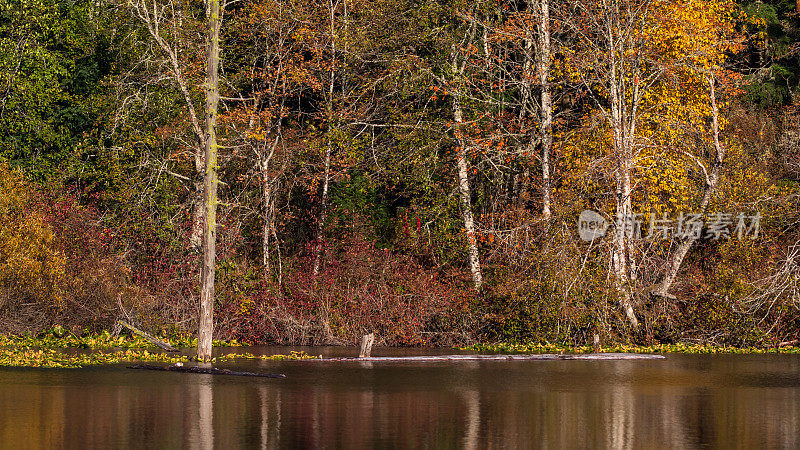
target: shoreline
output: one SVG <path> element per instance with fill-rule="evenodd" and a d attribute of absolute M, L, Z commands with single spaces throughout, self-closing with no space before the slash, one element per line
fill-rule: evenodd
<path fill-rule="evenodd" d="M 130 362 L 184 363 L 193 359 L 186 353 L 192 353 L 196 340 L 188 337 L 164 339 L 179 350 L 178 354 L 163 351 L 139 336 L 113 336 L 108 332 L 82 337 L 70 336 L 57 337 L 51 334 L 42 337 L 0 335 L 0 367 L 57 368 L 76 368 Z M 462 347 L 414 347 L 422 349 L 438 349 L 447 348 L 482 355 L 570 355 L 607 354 L 645 354 L 662 355 L 666 354 L 749 355 L 771 354 L 800 355 L 800 347 L 795 346 L 775 347 L 736 347 L 689 343 L 645 345 L 629 345 L 623 344 L 601 345 L 597 353 L 592 346 L 572 346 L 542 343 L 517 344 L 511 343 L 479 344 Z M 214 358 L 215 363 L 241 359 L 287 360 L 318 359 L 303 351 L 291 351 L 287 354 L 263 355 L 235 351 Z M 235 341 L 215 341 L 214 346 L 218 348 L 250 347 Z M 287 348 L 300 346 L 280 345 Z"/>

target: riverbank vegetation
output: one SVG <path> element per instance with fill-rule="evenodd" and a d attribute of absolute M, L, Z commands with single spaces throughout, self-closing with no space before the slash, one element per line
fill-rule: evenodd
<path fill-rule="evenodd" d="M 50 333 L 36 337 L 30 336 L 0 336 L 0 367 L 78 368 L 100 365 L 147 362 L 182 364 L 197 360 L 188 354 L 197 344 L 196 338 L 171 338 L 166 341 L 180 351 L 174 353 L 162 351 L 146 340 L 137 336 L 112 336 L 107 331 L 96 335 L 90 335 L 79 338 L 75 336 L 59 336 Z M 720 346 L 687 343 L 670 344 L 638 345 L 616 344 L 596 346 L 542 343 L 519 344 L 505 343 L 497 344 L 477 343 L 457 350 L 483 354 L 589 354 L 594 353 L 691 354 L 800 354 L 800 350 L 794 342 L 772 348 Z M 323 357 L 310 355 L 304 351 L 291 351 L 286 354 L 256 354 L 237 350 L 239 342 L 214 341 L 214 347 L 234 347 L 229 351 L 219 354 L 210 361 L 214 364 L 247 360 L 279 361 L 312 359 Z"/>
<path fill-rule="evenodd" d="M 356 344 L 363 334 L 375 332 L 379 346 L 462 346 L 490 342 L 553 343 L 581 349 L 597 334 L 605 342 L 667 349 L 689 342 L 728 348 L 771 348 L 800 339 L 799 201 L 800 197 L 800 13 L 790 1 L 712 0 L 519 1 L 337 0 L 318 2 L 255 0 L 222 3 L 218 69 L 211 63 L 206 5 L 197 1 L 0 0 L 0 335 L 37 335 L 59 327 L 65 337 L 52 340 L 92 348 L 119 347 L 138 352 L 144 342 L 102 335 L 121 319 L 160 336 L 183 336 L 180 347 L 198 336 L 206 202 L 208 111 L 214 109 L 218 175 L 213 300 L 215 338 L 255 344 Z M 611 228 L 587 241 L 578 222 L 583 210 L 594 210 Z M 219 77 L 218 106 L 209 106 L 209 74 Z M 3 357 L 36 362 L 38 353 Z M 15 338 L 4 338 L 7 345 L 34 348 Z"/>
<path fill-rule="evenodd" d="M 172 346 L 183 351 L 173 352 L 166 352 L 157 348 L 150 342 L 138 336 L 112 335 L 107 331 L 97 334 L 78 337 L 74 335 L 62 335 L 59 327 L 52 331 L 38 336 L 22 335 L 0 336 L 0 366 L 13 367 L 74 368 L 98 365 L 132 362 L 185 363 L 194 359 L 187 354 L 186 350 L 197 346 L 197 339 L 187 336 L 174 336 L 166 339 Z M 211 362 L 216 363 L 255 359 L 276 361 L 309 359 L 315 357 L 301 351 L 292 351 L 287 354 L 256 355 L 248 352 L 238 352 L 234 349 L 213 358 Z M 235 341 L 214 341 L 214 347 L 239 347 L 239 343 Z"/>
<path fill-rule="evenodd" d="M 769 348 L 757 347 L 746 347 L 718 346 L 698 344 L 688 344 L 682 343 L 674 344 L 634 345 L 617 344 L 607 345 L 601 345 L 596 348 L 590 345 L 582 346 L 575 346 L 555 344 L 513 344 L 503 343 L 501 344 L 475 344 L 461 349 L 485 353 L 514 354 L 521 353 L 554 354 L 626 353 L 661 354 L 677 353 L 684 354 L 800 354 L 800 348 L 793 346 L 773 347 Z"/>

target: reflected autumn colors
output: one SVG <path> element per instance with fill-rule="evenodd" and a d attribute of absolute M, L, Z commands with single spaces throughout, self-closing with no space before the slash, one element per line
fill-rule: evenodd
<path fill-rule="evenodd" d="M 284 380 L 125 370 L 123 366 L 76 370 L 0 370 L 0 443 L 2 448 L 104 448 L 133 447 L 164 448 L 459 448 L 472 449 L 495 448 L 800 448 L 800 357 L 791 355 L 749 356 L 670 355 L 666 361 L 478 361 L 426 363 L 345 363 L 310 361 L 240 361 L 228 367 L 287 374 Z"/>

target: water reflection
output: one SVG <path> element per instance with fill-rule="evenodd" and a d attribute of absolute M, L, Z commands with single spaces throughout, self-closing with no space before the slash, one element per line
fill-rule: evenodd
<path fill-rule="evenodd" d="M 674 356 L 664 362 L 587 362 L 583 361 L 458 363 L 371 365 L 307 362 L 255 363 L 248 369 L 286 372 L 284 380 L 133 371 L 120 367 L 74 371 L 58 370 L 0 370 L 0 448 L 101 448 L 124 447 L 174 448 L 277 448 L 454 447 L 472 449 L 495 447 L 597 448 L 800 448 L 800 357 L 750 357 Z"/>
<path fill-rule="evenodd" d="M 199 375 L 196 386 L 198 403 L 197 439 L 194 443 L 196 448 L 207 450 L 214 448 L 213 408 L 213 375 Z"/>

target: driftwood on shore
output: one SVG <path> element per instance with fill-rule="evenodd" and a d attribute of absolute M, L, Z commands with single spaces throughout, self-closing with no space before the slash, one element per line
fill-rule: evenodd
<path fill-rule="evenodd" d="M 136 365 L 127 366 L 127 368 L 132 369 L 166 371 L 184 373 L 189 373 L 219 375 L 242 376 L 273 378 L 285 378 L 285 374 L 271 374 L 233 371 L 226 369 L 221 369 L 208 367 L 190 366 L 179 366 L 175 365 L 169 366 L 161 366 L 145 364 L 138 364 Z"/>
<path fill-rule="evenodd" d="M 375 357 L 356 357 L 308 359 L 303 361 L 348 362 L 437 362 L 460 361 L 536 361 L 559 360 L 662 360 L 666 358 L 662 355 L 649 354 L 615 353 L 593 353 L 589 354 L 526 354 L 504 355 L 445 355 L 423 356 L 403 356 L 393 357 L 389 356 Z"/>
<path fill-rule="evenodd" d="M 144 338 L 153 344 L 164 350 L 168 352 L 178 352 L 179 350 L 174 348 L 168 343 L 158 339 L 151 335 L 122 320 L 118 320 L 118 323 L 132 332 Z"/>

